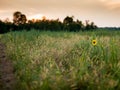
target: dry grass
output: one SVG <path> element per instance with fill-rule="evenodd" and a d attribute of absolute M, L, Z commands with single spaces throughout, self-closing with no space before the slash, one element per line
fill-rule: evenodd
<path fill-rule="evenodd" d="M 40 89 L 41 90 L 60 90 L 64 89 L 65 90 L 76 89 L 87 90 L 85 89 L 91 90 L 96 89 L 94 90 L 113 89 L 119 90 L 120 88 L 120 64 L 119 66 L 120 60 L 120 37 L 119 35 L 120 31 L 109 32 L 105 31 L 85 32 L 74 33 L 70 32 L 39 32 L 32 30 L 34 31 L 26 32 L 27 31 L 19 32 L 13 32 L 3 35 L 3 40 L 6 44 L 8 48 L 8 54 L 11 58 L 13 61 L 15 69 L 15 73 L 18 78 L 20 83 L 18 87 L 22 90 L 36 90 Z M 94 39 L 98 40 L 97 41 L 97 45 L 93 46 L 91 41 Z M 111 33 L 113 34 L 111 37 Z"/>

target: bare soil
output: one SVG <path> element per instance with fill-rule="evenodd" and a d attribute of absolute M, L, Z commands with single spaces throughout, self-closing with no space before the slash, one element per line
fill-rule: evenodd
<path fill-rule="evenodd" d="M 6 47 L 1 41 L 0 39 L 0 90 L 15 90 L 16 82 L 16 78 L 15 77 L 13 65 L 11 61 L 7 56 L 6 51 Z"/>

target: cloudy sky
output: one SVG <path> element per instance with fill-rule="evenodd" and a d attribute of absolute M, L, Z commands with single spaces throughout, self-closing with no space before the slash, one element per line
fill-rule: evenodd
<path fill-rule="evenodd" d="M 60 18 L 58 19 L 63 20 L 67 15 L 72 16 L 74 16 L 75 21 L 77 19 L 78 19 L 83 21 L 88 20 L 95 22 L 95 24 L 96 24 L 101 27 L 110 26 L 120 26 L 120 0 L 0 0 L 0 19 L 4 20 L 6 18 L 10 18 L 12 21 L 12 16 L 15 11 L 20 11 L 27 16 L 28 19 L 37 18 L 42 18 L 40 17 L 45 16 L 50 19 L 55 19 Z"/>

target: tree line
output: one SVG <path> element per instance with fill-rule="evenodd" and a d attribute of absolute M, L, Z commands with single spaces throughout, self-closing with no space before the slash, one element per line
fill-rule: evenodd
<path fill-rule="evenodd" d="M 31 20 L 27 20 L 27 19 L 26 15 L 18 11 L 17 11 L 13 13 L 13 22 L 10 22 L 9 19 L 7 19 L 4 21 L 0 20 L 0 33 L 5 33 L 11 31 L 25 30 L 30 31 L 28 30 L 35 29 L 41 31 L 45 30 L 44 31 L 50 30 L 48 31 L 74 31 L 74 32 L 78 31 L 93 30 L 97 28 L 97 26 L 93 23 L 95 22 L 91 22 L 88 20 L 87 19 L 84 25 L 83 22 L 77 19 L 76 21 L 75 21 L 73 16 L 66 16 L 63 20 L 63 21 L 58 20 L 60 19 L 46 19 L 45 15 L 42 19 L 36 19 L 38 20 L 33 19 Z"/>

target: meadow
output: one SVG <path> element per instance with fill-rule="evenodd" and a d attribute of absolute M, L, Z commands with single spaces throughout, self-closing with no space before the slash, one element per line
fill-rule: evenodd
<path fill-rule="evenodd" d="M 0 36 L 3 42 L 6 44 L 7 48 L 7 54 L 14 64 L 15 74 L 18 80 L 17 89 L 18 90 L 106 90 L 120 90 L 120 31 L 115 31 L 103 30 L 79 32 L 58 32 L 42 31 L 42 32 L 35 30 L 28 31 L 22 30 L 24 31 L 17 31 L 11 32 L 1 35 Z M 92 43 L 94 39 L 95 43 Z"/>

